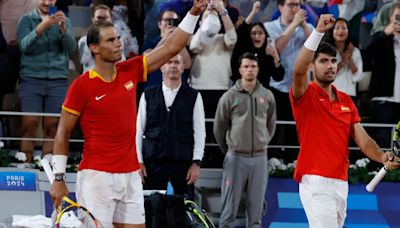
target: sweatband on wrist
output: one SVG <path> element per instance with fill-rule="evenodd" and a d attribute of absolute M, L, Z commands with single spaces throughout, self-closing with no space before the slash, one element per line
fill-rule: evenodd
<path fill-rule="evenodd" d="M 55 174 L 58 173 L 64 173 L 66 172 L 66 168 L 68 157 L 65 155 L 53 155 L 52 158 L 53 173 Z"/>
<path fill-rule="evenodd" d="M 191 14 L 189 11 L 183 19 L 178 26 L 181 29 L 185 32 L 191 34 L 193 34 L 194 31 L 198 20 L 199 16 L 195 16 Z"/>
<path fill-rule="evenodd" d="M 306 41 L 305 40 L 304 47 L 310 50 L 315 52 L 317 49 L 320 43 L 322 38 L 324 35 L 324 33 L 319 33 L 321 32 L 316 31 L 316 29 L 314 29 Z"/>

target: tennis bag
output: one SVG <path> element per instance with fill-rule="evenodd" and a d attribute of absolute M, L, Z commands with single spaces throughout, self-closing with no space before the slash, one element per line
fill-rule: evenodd
<path fill-rule="evenodd" d="M 190 200 L 184 200 L 186 211 L 187 217 L 188 217 L 187 221 L 188 227 L 193 228 L 215 228 L 214 224 L 213 223 L 206 213 L 206 211 L 205 210 L 200 208 L 196 203 Z"/>
<path fill-rule="evenodd" d="M 146 228 L 186 228 L 187 218 L 184 200 L 183 196 L 175 195 L 166 195 L 158 193 L 155 193 L 145 197 L 145 201 L 144 204 L 145 208 Z"/>
<path fill-rule="evenodd" d="M 190 200 L 185 200 L 183 196 L 177 195 L 166 195 L 158 193 L 154 193 L 148 196 L 145 196 L 145 202 L 144 202 L 146 218 L 146 228 L 215 228 L 215 227 L 210 218 L 206 214 L 205 210 L 201 209 L 196 203 Z"/>

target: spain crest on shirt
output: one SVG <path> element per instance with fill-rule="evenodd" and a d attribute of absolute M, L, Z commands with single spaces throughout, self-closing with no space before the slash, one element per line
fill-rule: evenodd
<path fill-rule="evenodd" d="M 130 79 L 130 81 L 124 84 L 124 86 L 127 90 L 131 90 L 134 86 L 134 84 Z"/>

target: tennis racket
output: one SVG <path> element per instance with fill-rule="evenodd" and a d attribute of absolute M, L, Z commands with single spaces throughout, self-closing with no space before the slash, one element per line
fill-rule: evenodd
<path fill-rule="evenodd" d="M 379 183 L 390 170 L 386 167 L 385 166 L 380 169 L 380 170 L 370 182 L 366 187 L 366 189 L 368 192 L 372 192 Z M 400 121 L 399 121 L 395 128 L 393 135 L 393 145 L 391 151 L 395 156 L 400 157 Z"/>
<path fill-rule="evenodd" d="M 66 205 L 63 209 L 61 205 L 59 206 L 61 207 L 56 209 L 55 226 L 57 228 L 65 227 L 86 228 L 86 227 L 91 228 L 99 228 L 99 224 L 93 215 L 84 207 L 65 196 L 63 199 L 64 203 L 61 204 Z M 44 158 L 40 162 L 49 180 L 50 184 L 52 184 L 54 179 L 54 175 L 51 167 L 48 160 Z"/>

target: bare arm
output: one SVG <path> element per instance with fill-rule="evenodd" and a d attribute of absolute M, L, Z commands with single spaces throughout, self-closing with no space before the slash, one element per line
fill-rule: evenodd
<path fill-rule="evenodd" d="M 53 155 L 63 155 L 67 156 L 69 149 L 69 139 L 73 130 L 76 125 L 78 121 L 79 117 L 68 112 L 62 109 L 60 120 L 58 126 L 54 144 L 53 149 Z M 54 181 L 52 185 L 50 190 L 50 194 L 54 203 L 56 209 L 61 203 L 61 198 L 68 195 L 68 190 L 66 185 L 64 181 Z"/>
<path fill-rule="evenodd" d="M 308 67 L 312 60 L 314 56 L 315 51 L 313 51 L 303 46 L 296 60 L 293 73 L 292 90 L 293 96 L 295 100 L 298 100 L 305 92 L 307 88 L 308 83 L 307 74 Z M 324 14 L 326 15 L 321 15 L 316 30 L 317 32 L 322 33 L 328 30 L 333 26 L 334 20 L 333 16 L 329 14 Z M 310 37 L 306 42 L 310 41 L 314 41 L 314 37 Z M 311 44 L 318 46 L 320 39 L 314 42 L 319 42 Z"/>
<path fill-rule="evenodd" d="M 147 56 L 147 67 L 148 73 L 151 73 L 158 69 L 166 62 L 171 58 L 176 55 L 185 47 L 189 40 L 192 34 L 183 31 L 179 26 L 166 40 L 161 46 L 151 51 Z M 190 11 L 190 15 L 198 16 L 204 9 L 208 0 L 194 0 L 194 5 Z"/>
<path fill-rule="evenodd" d="M 69 147 L 69 140 L 72 132 L 78 122 L 79 117 L 64 110 L 62 110 L 61 115 L 61 117 L 58 126 L 54 144 L 53 149 L 53 154 L 56 155 L 68 155 Z"/>
<path fill-rule="evenodd" d="M 351 126 L 351 133 L 354 140 L 359 147 L 362 152 L 369 158 L 377 162 L 385 165 L 389 170 L 398 169 L 400 166 L 400 158 L 396 157 L 395 158 L 391 152 L 386 152 L 382 151 L 375 141 L 370 137 L 360 123 L 357 123 Z"/>
<path fill-rule="evenodd" d="M 384 153 L 377 144 L 367 133 L 360 123 L 355 123 L 357 124 L 352 125 L 351 132 L 353 138 L 356 143 L 362 152 L 369 158 L 379 163 L 383 163 L 385 162 L 384 157 L 385 157 Z"/>
<path fill-rule="evenodd" d="M 253 3 L 252 11 L 249 14 L 246 18 L 245 21 L 245 23 L 250 24 L 252 23 L 253 19 L 258 12 L 259 12 L 260 8 L 260 1 L 257 1 Z"/>

